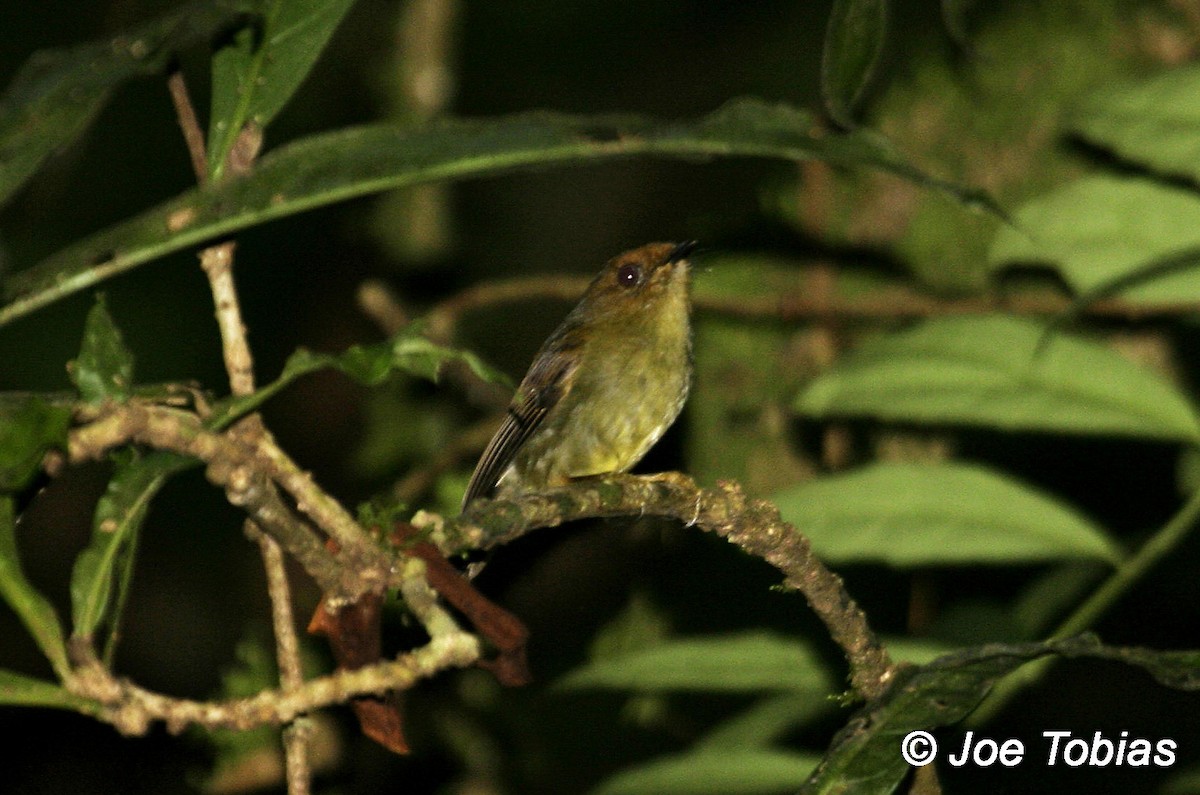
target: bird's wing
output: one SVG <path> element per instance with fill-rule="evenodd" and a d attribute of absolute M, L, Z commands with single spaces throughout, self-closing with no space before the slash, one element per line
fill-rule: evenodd
<path fill-rule="evenodd" d="M 571 389 L 572 377 L 579 360 L 575 350 L 564 346 L 554 350 L 541 352 L 520 385 L 501 425 L 483 452 L 469 483 L 462 504 L 464 509 L 474 498 L 490 494 L 522 446 L 541 425 L 546 415 Z"/>

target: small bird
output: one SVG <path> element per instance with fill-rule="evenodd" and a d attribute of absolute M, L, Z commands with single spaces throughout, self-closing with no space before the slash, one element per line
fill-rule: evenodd
<path fill-rule="evenodd" d="M 689 392 L 692 370 L 690 311 L 690 269 L 686 257 L 696 248 L 695 240 L 678 244 L 652 243 L 614 257 L 592 281 L 578 304 L 543 344 L 517 390 L 501 426 L 481 456 L 465 493 L 463 508 L 474 499 L 497 491 L 503 495 L 564 484 L 572 479 L 626 471 L 636 464 L 679 416 Z"/>

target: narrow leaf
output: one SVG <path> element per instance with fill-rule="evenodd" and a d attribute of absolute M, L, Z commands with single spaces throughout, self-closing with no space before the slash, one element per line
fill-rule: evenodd
<path fill-rule="evenodd" d="M 266 0 L 262 29 L 242 29 L 229 45 L 214 55 L 212 109 L 208 142 L 209 175 L 216 180 L 222 176 L 227 157 L 243 127 L 249 123 L 263 129 L 285 105 L 305 79 L 354 0 Z"/>
<path fill-rule="evenodd" d="M 894 421 L 970 424 L 1003 429 L 1124 436 L 1196 443 L 1200 438 L 1200 422 L 1188 400 L 1168 382 L 1101 345 L 1068 333 L 1048 334 L 1034 321 L 1004 316 L 943 317 L 863 344 L 827 373 L 815 379 L 797 398 L 796 409 L 817 417 L 836 415 L 866 415 Z"/>
<path fill-rule="evenodd" d="M 1124 300 L 1147 302 L 1194 302 L 1200 299 L 1200 196 L 1194 191 L 1138 177 L 1104 175 L 1085 177 L 1024 205 L 1016 212 L 1016 227 L 1000 229 L 987 255 L 993 271 L 1015 264 L 1038 263 L 1053 266 L 1077 293 L 1103 292 L 1110 295 L 1119 291 Z"/>
<path fill-rule="evenodd" d="M 881 562 L 898 567 L 984 563 L 1010 563 L 1081 558 L 1120 562 L 1120 552 L 1103 531 L 1065 503 L 1018 481 L 977 465 L 883 463 L 870 465 L 852 473 L 818 478 L 774 497 L 783 517 L 808 537 L 819 555 L 832 563 Z"/>
<path fill-rule="evenodd" d="M 898 752 L 903 736 L 916 729 L 930 730 L 958 722 L 976 707 L 998 679 L 1031 660 L 1053 654 L 1073 658 L 1098 658 L 1124 662 L 1144 669 L 1164 685 L 1190 690 L 1200 689 L 1200 677 L 1196 673 L 1200 652 L 1158 652 L 1101 646 L 1092 635 L 1057 641 L 1007 645 L 995 644 L 954 653 L 921 667 L 901 669 L 888 692 L 855 715 L 833 740 L 824 760 L 801 791 L 805 795 L 845 792 L 846 781 L 855 781 L 854 791 L 863 795 L 882 795 L 892 792 L 909 768 Z"/>
<path fill-rule="evenodd" d="M 108 400 L 123 402 L 131 395 L 133 376 L 133 356 L 124 343 L 121 333 L 108 311 L 103 296 L 99 294 L 87 317 L 79 356 L 68 366 L 69 373 L 85 403 L 98 404 Z"/>
<path fill-rule="evenodd" d="M 725 748 L 709 748 L 673 756 L 660 758 L 634 768 L 617 773 L 591 791 L 591 795 L 644 795 L 649 792 L 658 795 L 751 795 L 794 792 L 820 760 L 816 755 L 768 749 L 740 750 Z"/>
<path fill-rule="evenodd" d="M 628 116 L 574 116 L 538 112 L 487 120 L 440 119 L 425 125 L 359 127 L 310 137 L 276 150 L 263 157 L 249 175 L 189 192 L 63 250 L 34 267 L 11 277 L 4 286 L 0 325 L 148 261 L 245 228 L 335 202 L 417 183 L 484 176 L 557 164 L 596 162 L 638 156 L 680 158 L 761 157 L 793 162 L 819 158 L 842 165 L 883 169 L 952 195 L 965 204 L 985 207 L 999 216 L 1003 213 L 988 196 L 929 177 L 895 152 L 884 139 L 864 131 L 824 136 L 813 135 L 813 118 L 802 110 L 751 100 L 738 100 L 697 121 L 668 123 Z"/>
<path fill-rule="evenodd" d="M 670 641 L 659 646 L 593 662 L 567 675 L 558 685 L 565 688 L 599 688 L 641 691 L 682 690 L 717 692 L 738 692 L 768 690 L 788 690 L 812 694 L 814 698 L 821 698 L 836 691 L 837 685 L 819 655 L 800 641 L 763 632 L 750 632 L 730 636 Z"/>
<path fill-rule="evenodd" d="M 252 0 L 204 0 L 189 4 L 131 32 L 102 41 L 68 48 L 35 52 L 0 98 L 0 206 L 38 170 L 43 162 L 79 135 L 104 105 L 112 89 L 128 79 L 161 70 L 176 51 L 192 43 L 212 37 L 220 29 L 253 10 L 257 4 Z"/>
<path fill-rule="evenodd" d="M 421 323 L 414 323 L 401 330 L 390 339 L 370 345 L 355 345 L 340 354 L 328 354 L 298 349 L 288 359 L 279 378 L 250 395 L 231 399 L 215 405 L 208 423 L 210 427 L 223 427 L 238 417 L 254 410 L 268 399 L 304 375 L 326 368 L 338 369 L 366 386 L 377 386 L 395 372 L 402 372 L 436 381 L 441 367 L 448 362 L 463 362 L 481 379 L 492 383 L 511 384 L 506 375 L 488 365 L 473 352 L 437 345 L 421 335 Z"/>
<path fill-rule="evenodd" d="M 888 0 L 835 0 L 826 29 L 821 66 L 821 87 L 823 100 L 830 115 L 837 123 L 848 128 L 854 127 L 853 110 L 873 76 L 886 40 L 888 8 Z"/>
<path fill-rule="evenodd" d="M 9 706 L 38 707 L 68 709 L 87 712 L 91 703 L 72 694 L 60 685 L 6 670 L 0 669 L 0 705 Z"/>
<path fill-rule="evenodd" d="M 72 412 L 68 406 L 51 403 L 37 396 L 30 395 L 14 399 L 0 400 L 0 492 L 16 491 L 25 487 L 39 471 L 44 454 L 51 448 L 64 446 Z"/>
<path fill-rule="evenodd" d="M 193 460 L 162 452 L 155 452 L 142 458 L 120 462 L 96 508 L 91 541 L 76 559 L 71 580 L 71 589 L 74 635 L 91 639 L 104 620 L 118 615 L 123 600 L 139 532 L 151 500 L 171 475 L 195 464 Z"/>
<path fill-rule="evenodd" d="M 0 497 L 0 596 L 12 609 L 32 636 L 60 678 L 65 678 L 69 673 L 69 665 L 61 626 L 53 607 L 27 580 L 21 570 L 16 541 L 13 499 L 9 497 Z"/>
<path fill-rule="evenodd" d="M 1069 122 L 1071 129 L 1092 143 L 1111 150 L 1124 159 L 1156 170 L 1164 174 L 1200 180 L 1200 137 L 1195 133 L 1200 125 L 1200 66 L 1191 64 L 1161 72 L 1149 78 L 1108 85 L 1088 96 L 1079 106 Z"/>

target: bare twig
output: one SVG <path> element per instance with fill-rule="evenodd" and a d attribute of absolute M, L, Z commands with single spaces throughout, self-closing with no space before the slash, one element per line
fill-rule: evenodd
<path fill-rule="evenodd" d="M 338 543 L 343 552 L 357 553 L 366 547 L 374 548 L 366 531 L 348 511 L 333 497 L 316 484 L 311 473 L 302 470 L 275 441 L 272 435 L 264 429 L 253 441 L 258 458 L 265 468 L 266 474 L 295 500 L 297 508 Z"/>
<path fill-rule="evenodd" d="M 831 294 L 815 295 L 806 289 L 798 288 L 761 297 L 728 297 L 705 294 L 695 295 L 693 302 L 697 312 L 719 314 L 743 319 L 794 322 L 807 320 L 892 321 L 947 315 L 971 315 L 1002 311 L 1021 315 L 1054 316 L 1076 310 L 1073 298 L 1053 293 L 1004 297 L 992 296 L 951 299 L 936 298 L 905 287 L 884 288 L 860 297 L 846 298 Z M 499 280 L 478 283 L 440 302 L 427 313 L 430 336 L 442 342 L 451 339 L 461 316 L 480 309 L 522 301 L 545 299 L 573 302 L 581 295 L 588 282 L 587 278 L 559 275 L 548 275 Z M 1153 304 L 1104 298 L 1090 303 L 1082 311 L 1084 315 L 1134 320 L 1200 312 L 1200 303 L 1193 301 L 1162 302 Z"/>
<path fill-rule="evenodd" d="M 203 702 L 174 698 L 153 692 L 116 677 L 95 659 L 79 662 L 67 684 L 72 693 L 101 704 L 100 717 L 126 735 L 143 735 L 158 721 L 165 723 L 169 731 L 177 733 L 191 725 L 242 730 L 270 724 L 285 724 L 304 714 L 325 707 L 346 702 L 357 696 L 410 688 L 421 679 L 450 668 L 470 666 L 480 657 L 480 647 L 476 638 L 465 632 L 434 637 L 427 645 L 394 659 L 309 680 L 297 689 L 267 690 L 246 698 L 214 702 Z"/>
<path fill-rule="evenodd" d="M 481 283 L 463 290 L 440 303 L 427 313 L 428 333 L 432 339 L 442 342 L 450 340 L 460 317 L 466 313 L 497 304 L 549 298 L 570 302 L 576 301 L 590 283 L 588 278 L 560 275 L 515 278 Z"/>
<path fill-rule="evenodd" d="M 242 396 L 251 394 L 254 390 L 253 360 L 246 337 L 246 328 L 242 319 L 232 269 L 235 244 L 231 241 L 203 250 L 200 255 L 201 267 L 208 279 L 215 307 L 215 313 L 222 341 L 222 350 L 232 394 Z"/>
<path fill-rule="evenodd" d="M 272 619 L 281 684 L 284 691 L 293 692 L 301 688 L 304 683 L 299 644 L 292 609 L 290 586 L 280 545 L 275 540 L 260 532 L 252 521 L 246 520 L 247 533 L 257 535 L 267 577 L 268 589 L 272 610 Z M 286 776 L 289 795 L 306 795 L 311 789 L 311 767 L 309 763 L 309 752 L 311 736 L 311 725 L 307 720 L 297 719 L 286 726 L 283 732 Z"/>
<path fill-rule="evenodd" d="M 447 554 L 469 549 L 487 549 L 510 541 L 533 529 L 586 518 L 645 514 L 670 517 L 719 535 L 784 572 L 784 584 L 801 592 L 848 659 L 851 685 L 860 697 L 869 700 L 882 694 L 891 682 L 896 668 L 867 623 L 866 616 L 846 592 L 840 578 L 815 557 L 805 536 L 781 519 L 777 508 L 765 501 L 748 498 L 735 482 L 721 481 L 715 489 L 700 489 L 691 479 L 677 473 L 643 477 L 624 475 L 579 481 L 567 486 L 506 500 L 476 501 L 464 515 L 432 528 L 431 538 Z"/>
<path fill-rule="evenodd" d="M 234 242 L 228 241 L 202 250 L 200 257 L 201 266 L 209 282 L 222 342 L 222 352 L 233 396 L 244 396 L 254 393 L 253 359 L 247 340 L 233 276 Z M 252 520 L 247 520 L 247 529 L 258 538 L 268 580 L 277 656 L 283 687 L 292 691 L 303 683 L 298 642 L 292 614 L 290 588 L 279 542 L 270 536 L 258 532 Z M 209 181 L 204 139 L 181 72 L 174 72 L 167 81 L 198 183 L 202 185 Z M 311 770 L 308 759 L 310 731 L 306 723 L 288 724 L 284 732 L 287 785 L 290 795 L 307 795 L 311 789 Z M 263 135 L 256 125 L 247 125 L 241 132 L 227 158 L 226 174 L 237 177 L 248 172 L 261 147 Z M 252 440 L 260 439 L 265 432 L 258 414 L 243 421 L 234 432 Z M 267 483 L 264 489 L 276 497 L 273 484 Z"/>
<path fill-rule="evenodd" d="M 204 184 L 207 180 L 207 162 L 204 137 L 199 125 L 182 73 L 174 70 L 168 78 L 168 87 L 189 154 L 194 173 L 199 184 Z"/>

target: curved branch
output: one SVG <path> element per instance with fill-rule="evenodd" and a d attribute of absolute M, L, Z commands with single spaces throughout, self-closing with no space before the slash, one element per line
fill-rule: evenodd
<path fill-rule="evenodd" d="M 783 521 L 777 508 L 769 502 L 748 497 L 737 482 L 720 481 L 715 489 L 700 489 L 693 480 L 676 472 L 650 476 L 621 475 L 579 481 L 567 486 L 510 499 L 477 501 L 461 516 L 433 529 L 431 536 L 447 555 L 469 549 L 486 549 L 506 543 L 534 529 L 555 526 L 578 519 L 632 515 L 652 515 L 673 518 L 722 537 L 783 572 L 785 586 L 800 591 L 842 649 L 850 666 L 849 678 L 856 693 L 868 701 L 884 693 L 897 669 L 868 625 L 865 614 L 844 589 L 841 578 L 826 567 L 812 552 L 808 539 L 793 526 Z"/>

